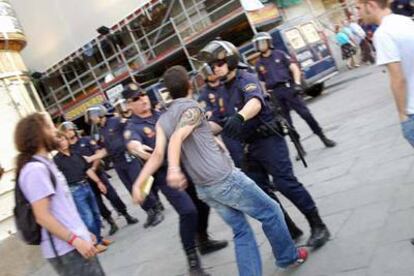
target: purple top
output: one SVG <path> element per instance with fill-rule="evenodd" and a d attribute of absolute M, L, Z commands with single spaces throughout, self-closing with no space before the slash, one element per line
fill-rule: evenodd
<path fill-rule="evenodd" d="M 62 225 L 84 240 L 91 241 L 91 237 L 89 232 L 80 217 L 77 210 L 70 191 L 63 175 L 57 168 L 53 161 L 40 156 L 34 156 L 37 160 L 42 160 L 42 162 L 47 163 L 54 174 L 56 179 L 56 190 L 53 186 L 48 168 L 43 164 L 39 162 L 31 162 L 25 165 L 20 172 L 19 183 L 21 189 L 24 195 L 31 204 L 43 198 L 50 197 L 50 212 Z M 55 256 L 46 230 L 42 227 L 42 235 L 41 248 L 45 258 L 54 258 Z M 65 241 L 53 236 L 55 247 L 59 256 L 61 256 L 75 249 Z"/>

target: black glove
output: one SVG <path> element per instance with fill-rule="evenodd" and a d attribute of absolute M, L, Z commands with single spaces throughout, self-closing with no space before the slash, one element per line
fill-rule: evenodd
<path fill-rule="evenodd" d="M 295 95 L 302 95 L 304 94 L 304 90 L 302 86 L 303 85 L 298 84 L 294 84 L 293 86 L 294 92 L 295 90 Z"/>
<path fill-rule="evenodd" d="M 240 138 L 241 132 L 242 132 L 242 128 L 244 121 L 244 120 L 243 116 L 237 113 L 236 114 L 230 117 L 226 122 L 224 126 L 223 132 L 229 137 L 232 138 Z"/>

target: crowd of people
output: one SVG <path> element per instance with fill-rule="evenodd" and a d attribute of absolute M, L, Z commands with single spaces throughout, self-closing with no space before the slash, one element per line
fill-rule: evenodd
<path fill-rule="evenodd" d="M 254 233 L 247 220 L 246 215 L 258 220 L 272 249 L 276 266 L 286 268 L 303 264 L 308 257 L 308 250 L 294 243 L 304 234 L 280 203 L 274 191 L 279 192 L 294 204 L 309 223 L 310 233 L 306 246 L 315 249 L 322 247 L 330 238 L 328 227 L 320 216 L 316 203 L 309 192 L 294 174 L 286 140 L 286 126 L 293 132 L 295 140 L 300 141 L 300 135 L 295 128 L 289 112 L 295 110 L 327 148 L 336 147 L 336 142 L 329 139 L 303 100 L 300 69 L 285 52 L 275 49 L 270 34 L 263 32 L 252 38 L 259 57 L 254 71 L 242 64 L 237 48 L 230 42 L 218 39 L 210 42 L 200 51 L 199 58 L 203 63 L 199 72 L 204 77 L 205 85 L 196 98 L 186 68 L 175 65 L 164 72 L 163 81 L 173 101 L 161 105 L 161 109 L 155 108 L 145 90 L 135 83 L 125 86 L 121 98 L 116 102 L 114 114 L 109 114 L 104 106 L 95 106 L 88 109 L 85 115 L 86 122 L 98 130 L 98 135 L 81 137 L 74 122 L 64 122 L 56 128 L 47 113 L 34 113 L 24 118 L 18 123 L 15 133 L 15 142 L 18 153 L 16 175 L 16 218 L 22 232 L 28 233 L 28 216 L 32 215 L 39 228 L 41 239 L 34 241 L 41 246 L 43 254 L 59 275 L 105 275 L 97 255 L 106 250 L 113 243 L 101 233 L 101 217 L 110 224 L 110 236 L 119 230 L 102 198 L 106 197 L 116 211 L 131 225 L 139 222 L 132 216 L 112 185 L 110 178 L 100 164 L 104 157 L 109 157 L 119 178 L 134 200 L 147 215 L 144 228 L 162 226 L 164 206 L 159 197 L 160 191 L 178 214 L 180 241 L 187 260 L 189 275 L 205 276 L 210 274 L 203 268 L 200 256 L 223 249 L 228 245 L 227 241 L 212 239 L 208 231 L 209 210 L 213 207 L 233 232 L 236 259 L 239 275 L 262 275 L 261 257 Z M 402 56 L 414 54 L 413 22 L 389 13 L 386 0 L 360 0 L 358 6 L 365 24 L 376 24 L 380 26 L 373 38 L 379 64 L 387 64 L 405 135 L 413 145 L 412 111 L 406 111 L 403 93 L 414 93 L 412 83 L 414 79 L 412 63 L 405 61 Z M 357 45 L 361 49 L 363 62 L 373 63 L 373 49 L 368 32 L 357 23 L 344 21 L 342 27 L 336 27 L 336 37 L 350 68 L 359 66 L 354 59 Z M 395 35 L 394 46 L 387 37 L 393 22 L 411 25 Z M 395 79 L 397 70 L 405 77 L 404 86 Z M 307 152 L 299 142 L 298 151 L 302 156 Z M 26 210 L 24 203 L 29 201 L 31 208 Z M 392 57 L 387 49 L 394 49 Z"/>

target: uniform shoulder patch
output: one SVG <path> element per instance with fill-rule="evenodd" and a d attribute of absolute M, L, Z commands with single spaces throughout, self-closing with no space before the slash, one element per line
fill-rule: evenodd
<path fill-rule="evenodd" d="M 125 130 L 123 135 L 125 140 L 129 140 L 131 137 L 132 136 L 132 132 L 129 130 Z"/>
<path fill-rule="evenodd" d="M 254 91 L 258 88 L 256 84 L 254 83 L 248 83 L 250 84 L 245 85 L 243 89 L 246 93 L 252 92 Z"/>

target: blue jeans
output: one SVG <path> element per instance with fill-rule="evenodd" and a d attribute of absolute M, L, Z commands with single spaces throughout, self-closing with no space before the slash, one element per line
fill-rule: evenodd
<path fill-rule="evenodd" d="M 98 244 L 102 243 L 100 212 L 96 201 L 95 196 L 89 184 L 79 184 L 77 185 L 71 185 L 70 188 L 74 201 L 81 218 L 87 227 L 89 231 L 95 235 L 97 239 Z"/>
<path fill-rule="evenodd" d="M 280 267 L 285 267 L 295 262 L 298 257 L 297 249 L 289 233 L 281 210 L 278 204 L 268 196 L 249 178 L 243 173 L 235 169 L 227 179 L 223 183 L 209 186 L 196 186 L 199 197 L 213 208 L 215 208 L 224 221 L 232 228 L 234 236 L 235 250 L 239 274 L 244 276 L 258 276 L 262 275 L 262 267 L 260 255 L 254 234 L 244 214 L 246 214 L 258 220 L 262 223 L 262 228 L 272 248 L 276 261 L 276 265 Z"/>
<path fill-rule="evenodd" d="M 414 147 L 414 115 L 409 115 L 407 120 L 401 123 L 403 134 L 406 140 Z"/>

